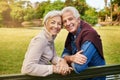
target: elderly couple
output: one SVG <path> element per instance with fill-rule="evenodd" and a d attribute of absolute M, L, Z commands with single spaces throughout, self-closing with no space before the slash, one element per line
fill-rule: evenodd
<path fill-rule="evenodd" d="M 32 39 L 30 43 L 24 59 L 22 68 L 21 72 L 24 74 L 36 76 L 45 76 L 49 75 L 53 73 L 65 75 L 70 74 L 73 69 L 76 73 L 79 73 L 84 70 L 88 68 L 88 67 L 95 66 L 105 65 L 105 62 L 103 54 L 102 45 L 100 37 L 96 31 L 87 23 L 83 21 L 80 19 L 80 15 L 77 9 L 71 6 L 69 6 L 64 8 L 60 11 L 55 10 L 53 11 L 48 12 L 44 18 L 44 29 L 36 36 Z M 67 37 L 66 40 L 64 49 L 61 58 L 57 56 L 54 46 L 54 40 L 57 35 L 60 31 L 62 27 L 62 23 L 64 25 L 65 29 L 69 32 Z M 105 77 L 99 77 L 90 79 L 88 80 L 105 80 Z"/>

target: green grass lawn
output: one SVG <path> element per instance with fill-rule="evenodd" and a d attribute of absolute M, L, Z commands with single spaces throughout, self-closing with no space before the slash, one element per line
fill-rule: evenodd
<path fill-rule="evenodd" d="M 103 45 L 103 49 L 104 51 L 105 57 L 107 64 L 120 64 L 120 26 L 118 27 L 119 26 L 114 26 L 112 27 L 105 27 L 95 28 L 101 36 Z"/>
<path fill-rule="evenodd" d="M 30 41 L 34 36 L 40 32 L 40 29 L 31 29 L 15 28 L 0 28 L 0 75 L 3 74 L 11 74 L 20 73 L 20 71 L 22 63 L 24 56 L 25 53 L 27 48 Z M 107 64 L 119 64 L 120 62 L 120 31 L 120 27 L 99 27 L 101 28 L 96 27 L 95 28 L 101 36 L 103 44 L 105 58 L 107 62 Z M 55 43 L 56 50 L 59 56 L 61 55 L 64 45 L 65 40 L 67 33 L 67 31 L 63 29 L 62 29 L 60 33 L 56 38 Z"/>

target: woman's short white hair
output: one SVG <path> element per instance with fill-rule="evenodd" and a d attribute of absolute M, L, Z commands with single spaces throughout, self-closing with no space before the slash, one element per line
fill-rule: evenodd
<path fill-rule="evenodd" d="M 74 17 L 79 18 L 80 18 L 80 15 L 78 11 L 75 7 L 70 6 L 63 8 L 61 12 L 62 15 L 64 12 L 68 12 L 71 11 L 73 13 Z"/>
<path fill-rule="evenodd" d="M 61 16 L 61 11 L 57 10 L 51 10 L 53 11 L 49 11 L 45 16 L 43 22 L 43 24 L 46 24 L 47 20 L 50 18 L 57 16 Z"/>

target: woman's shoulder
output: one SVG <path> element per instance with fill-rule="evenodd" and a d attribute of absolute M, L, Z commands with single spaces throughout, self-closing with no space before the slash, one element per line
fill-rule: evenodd
<path fill-rule="evenodd" d="M 47 39 L 45 37 L 43 32 L 42 31 L 34 37 L 32 38 L 31 42 L 36 43 L 34 42 L 39 43 L 46 43 L 47 41 Z"/>

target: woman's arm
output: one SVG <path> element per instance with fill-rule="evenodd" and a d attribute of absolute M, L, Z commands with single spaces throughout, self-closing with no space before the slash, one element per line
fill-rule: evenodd
<path fill-rule="evenodd" d="M 36 38 L 32 40 L 26 53 L 22 68 L 21 72 L 24 74 L 26 74 L 36 76 L 46 76 L 53 73 L 53 65 L 48 65 L 38 64 L 40 59 L 41 59 L 41 56 L 43 53 L 45 46 L 44 47 L 45 43 L 43 39 L 42 41 L 42 38 L 37 38 L 39 37 Z"/>

